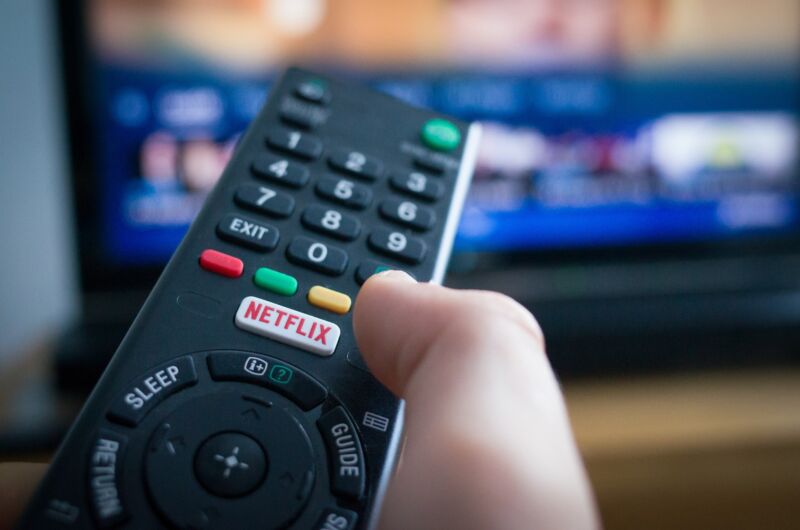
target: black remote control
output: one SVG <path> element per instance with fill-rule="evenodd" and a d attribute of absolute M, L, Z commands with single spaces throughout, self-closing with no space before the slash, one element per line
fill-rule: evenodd
<path fill-rule="evenodd" d="M 403 404 L 369 373 L 358 352 L 352 330 L 351 301 L 369 276 L 384 269 L 403 269 L 421 281 L 441 282 L 474 165 L 479 128 L 402 103 L 388 96 L 291 68 L 273 88 L 269 101 L 241 141 L 227 169 L 179 247 L 63 443 L 19 526 L 24 529 L 102 528 L 275 529 L 351 530 L 373 528 L 402 437 Z"/>

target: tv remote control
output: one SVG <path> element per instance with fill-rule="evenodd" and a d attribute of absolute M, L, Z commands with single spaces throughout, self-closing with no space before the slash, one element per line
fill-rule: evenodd
<path fill-rule="evenodd" d="M 298 69 L 289 69 L 274 87 L 266 105 L 241 140 L 229 165 L 162 275 L 67 436 L 19 525 L 23 529 L 103 528 L 276 529 L 348 530 L 373 528 L 402 437 L 403 404 L 370 374 L 358 352 L 352 329 L 351 303 L 364 281 L 383 269 L 402 269 L 421 281 L 441 282 L 474 164 L 480 129 L 406 104 L 385 95 Z"/>

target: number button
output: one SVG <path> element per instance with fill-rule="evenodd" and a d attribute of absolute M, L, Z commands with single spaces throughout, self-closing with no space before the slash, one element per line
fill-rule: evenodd
<path fill-rule="evenodd" d="M 343 250 L 305 237 L 300 236 L 293 239 L 287 250 L 287 255 L 288 259 L 296 264 L 330 275 L 340 275 L 345 271 L 348 261 L 348 256 Z"/>
<path fill-rule="evenodd" d="M 370 189 L 365 186 L 346 179 L 342 179 L 331 177 L 324 177 L 319 180 L 316 188 L 317 192 L 320 196 L 352 208 L 359 209 L 364 209 L 372 202 L 372 193 Z"/>
<path fill-rule="evenodd" d="M 409 227 L 416 230 L 423 231 L 430 229 L 435 224 L 435 214 L 431 209 L 420 206 L 415 203 L 408 201 L 391 198 L 382 202 L 380 206 L 380 212 L 383 217 L 389 220 Z"/>
<path fill-rule="evenodd" d="M 285 193 L 279 192 L 264 186 L 253 184 L 244 184 L 237 189 L 234 199 L 237 204 L 243 207 L 259 213 L 263 213 L 272 216 L 281 218 L 290 216 L 294 210 L 295 204 L 294 198 Z"/>
<path fill-rule="evenodd" d="M 312 205 L 303 212 L 302 223 L 308 228 L 317 232 L 328 235 L 346 241 L 350 241 L 356 239 L 360 232 L 360 222 L 354 217 L 344 214 L 337 210 L 317 205 Z"/>
<path fill-rule="evenodd" d="M 413 264 L 419 263 L 424 259 L 426 252 L 426 245 L 420 240 L 406 235 L 401 232 L 384 229 L 377 229 L 370 236 L 368 242 L 371 248 L 377 252 Z"/>
<path fill-rule="evenodd" d="M 444 186 L 439 182 L 432 179 L 423 173 L 416 172 L 393 174 L 391 181 L 392 187 L 399 191 L 430 201 L 440 198 L 444 192 Z"/>
<path fill-rule="evenodd" d="M 274 227 L 246 217 L 231 214 L 224 217 L 218 225 L 217 230 L 218 235 L 223 239 L 258 251 L 269 251 L 275 248 L 279 239 L 279 235 L 278 230 Z"/>
<path fill-rule="evenodd" d="M 314 137 L 297 131 L 292 131 L 280 129 L 276 129 L 269 132 L 267 136 L 267 143 L 274 148 L 308 160 L 319 158 L 323 149 L 321 141 Z"/>
<path fill-rule="evenodd" d="M 329 163 L 331 167 L 339 171 L 372 180 L 376 179 L 382 175 L 383 169 L 383 165 L 379 161 L 360 152 L 351 150 L 337 149 L 329 158 Z"/>
<path fill-rule="evenodd" d="M 258 156 L 252 165 L 252 171 L 257 177 L 276 182 L 295 188 L 301 188 L 309 181 L 309 173 L 308 169 L 301 165 L 276 156 L 264 153 Z"/>

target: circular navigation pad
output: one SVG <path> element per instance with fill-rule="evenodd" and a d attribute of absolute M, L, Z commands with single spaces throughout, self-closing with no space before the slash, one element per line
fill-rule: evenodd
<path fill-rule="evenodd" d="M 199 397 L 184 404 L 162 421 L 151 436 L 145 456 L 145 478 L 152 500 L 161 513 L 174 525 L 180 528 L 223 528 L 227 530 L 250 528 L 255 520 L 261 528 L 282 528 L 294 520 L 306 504 L 313 488 L 315 478 L 314 455 L 308 435 L 298 420 L 288 411 L 265 400 L 242 397 L 238 394 L 226 393 Z"/>

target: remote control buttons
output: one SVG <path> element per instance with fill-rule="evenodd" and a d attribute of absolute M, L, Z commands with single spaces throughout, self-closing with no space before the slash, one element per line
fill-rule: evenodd
<path fill-rule="evenodd" d="M 298 265 L 333 276 L 342 274 L 346 269 L 348 262 L 348 256 L 343 250 L 309 238 L 300 236 L 293 239 L 287 249 L 287 256 L 289 260 Z"/>
<path fill-rule="evenodd" d="M 257 286 L 280 295 L 291 296 L 296 293 L 298 286 L 297 280 L 292 276 L 264 267 L 257 270 L 253 278 L 254 282 Z"/>
<path fill-rule="evenodd" d="M 303 159 L 312 160 L 319 158 L 322 154 L 323 148 L 321 141 L 314 137 L 297 131 L 292 131 L 281 129 L 274 129 L 267 134 L 267 143 L 272 147 L 276 149 L 293 155 Z"/>
<path fill-rule="evenodd" d="M 281 120 L 289 125 L 299 127 L 305 129 L 310 129 L 316 124 L 312 115 L 296 107 L 290 105 L 286 105 L 281 108 L 279 113 Z"/>
<path fill-rule="evenodd" d="M 358 518 L 356 513 L 336 507 L 325 509 L 316 523 L 311 530 L 354 530 Z"/>
<path fill-rule="evenodd" d="M 290 216 L 294 210 L 295 206 L 295 201 L 293 197 L 285 193 L 277 191 L 271 188 L 264 186 L 252 184 L 243 184 L 237 189 L 234 199 L 237 204 L 252 211 L 268 215 L 279 218 L 284 218 Z"/>
<path fill-rule="evenodd" d="M 315 454 L 305 427 L 307 420 L 293 408 L 258 397 L 262 392 L 253 388 L 251 394 L 236 392 L 212 392 L 189 400 L 181 404 L 160 420 L 141 453 L 143 461 L 143 479 L 149 491 L 147 495 L 171 528 L 248 530 L 254 527 L 272 529 L 289 527 L 306 506 L 314 487 L 316 463 L 322 455 Z"/>
<path fill-rule="evenodd" d="M 237 381 L 261 386 L 277 392 L 284 395 L 296 403 L 305 411 L 311 410 L 322 403 L 327 398 L 327 390 L 318 382 L 303 372 L 296 368 L 273 358 L 255 354 L 236 352 L 211 353 L 207 359 L 209 369 L 212 379 L 219 381 Z"/>
<path fill-rule="evenodd" d="M 421 137 L 424 144 L 433 149 L 440 151 L 451 151 L 457 148 L 461 140 L 461 133 L 457 127 L 452 123 L 443 119 L 431 119 L 424 124 L 421 133 Z"/>
<path fill-rule="evenodd" d="M 325 123 L 330 115 L 330 111 L 317 105 L 310 105 L 304 101 L 289 97 L 285 97 L 281 102 L 279 111 L 279 115 L 282 121 L 292 126 L 297 126 L 306 129 L 311 129 Z"/>
<path fill-rule="evenodd" d="M 333 354 L 338 342 L 341 332 L 339 327 L 335 324 L 324 320 L 269 301 L 250 296 L 243 299 L 235 316 L 235 323 L 239 328 L 318 355 L 325 356 Z"/>
<path fill-rule="evenodd" d="M 414 164 L 425 170 L 438 174 L 443 173 L 447 168 L 447 160 L 444 155 L 427 152 L 423 152 L 414 157 Z"/>
<path fill-rule="evenodd" d="M 303 212 L 302 219 L 302 223 L 308 228 L 319 233 L 327 235 L 345 241 L 350 241 L 356 239 L 360 233 L 361 228 L 358 219 L 352 216 L 345 214 L 334 208 L 329 208 L 317 205 L 311 205 Z"/>
<path fill-rule="evenodd" d="M 221 238 L 233 243 L 258 251 L 264 252 L 272 250 L 276 247 L 279 239 L 278 230 L 274 227 L 249 218 L 233 214 L 229 214 L 222 219 L 217 227 L 217 233 Z"/>
<path fill-rule="evenodd" d="M 392 268 L 386 265 L 373 260 L 364 260 L 358 267 L 355 275 L 357 283 L 361 286 L 370 277 L 373 275 L 386 270 L 391 270 Z"/>
<path fill-rule="evenodd" d="M 132 383 L 113 403 L 108 413 L 110 420 L 130 426 L 136 426 L 148 412 L 169 396 L 197 382 L 197 376 L 192 358 L 185 356 L 161 365 L 151 370 Z"/>
<path fill-rule="evenodd" d="M 242 275 L 244 266 L 242 260 L 224 253 L 211 249 L 206 249 L 201 254 L 199 258 L 199 263 L 202 268 L 208 271 L 230 278 L 237 278 Z"/>
<path fill-rule="evenodd" d="M 423 173 L 417 172 L 402 173 L 394 174 L 390 180 L 392 187 L 401 192 L 429 201 L 433 201 L 441 197 L 444 193 L 444 187 L 442 183 L 429 177 Z"/>
<path fill-rule="evenodd" d="M 121 481 L 127 438 L 121 435 L 106 429 L 101 429 L 93 441 L 86 473 L 88 484 L 90 502 L 95 519 L 100 528 L 108 528 L 119 524 L 128 518 L 128 513 L 125 502 L 121 495 L 123 490 Z"/>
<path fill-rule="evenodd" d="M 435 224 L 435 214 L 431 209 L 420 206 L 412 202 L 391 198 L 382 202 L 380 206 L 380 212 L 383 217 L 389 220 L 419 231 L 424 231 L 429 229 Z"/>
<path fill-rule="evenodd" d="M 308 181 L 310 177 L 308 169 L 301 165 L 283 158 L 266 153 L 262 153 L 257 156 L 252 165 L 251 169 L 255 176 L 291 187 L 296 188 L 302 188 Z"/>
<path fill-rule="evenodd" d="M 321 417 L 317 423 L 326 445 L 331 469 L 331 489 L 335 494 L 345 496 L 357 500 L 362 496 L 365 486 L 365 467 L 363 453 L 356 429 L 342 407 L 336 407 Z"/>
<path fill-rule="evenodd" d="M 370 205 L 372 198 L 372 192 L 368 187 L 354 182 L 347 179 L 343 179 L 330 177 L 321 177 L 316 188 L 317 193 L 322 197 L 355 209 L 363 209 Z"/>
<path fill-rule="evenodd" d="M 374 180 L 380 177 L 383 171 L 383 165 L 376 159 L 365 155 L 358 151 L 342 149 L 336 149 L 330 156 L 328 160 L 331 167 L 336 170 L 370 180 Z"/>
<path fill-rule="evenodd" d="M 267 458 L 262 448 L 253 438 L 238 432 L 225 432 L 213 436 L 205 441 L 198 450 L 194 459 L 194 472 L 201 485 L 214 495 L 227 498 L 241 497 L 251 492 L 261 484 L 267 472 Z"/>
<path fill-rule="evenodd" d="M 331 99 L 331 95 L 324 81 L 317 79 L 313 79 L 300 83 L 295 89 L 295 94 L 302 99 L 312 103 L 321 104 L 328 104 Z"/>
<path fill-rule="evenodd" d="M 426 246 L 421 240 L 408 236 L 401 232 L 397 231 L 393 231 L 381 228 L 376 230 L 369 236 L 368 243 L 375 251 L 383 254 L 411 264 L 418 264 L 424 259 L 426 252 Z"/>
<path fill-rule="evenodd" d="M 350 310 L 352 303 L 351 298 L 345 294 L 322 286 L 313 286 L 309 291 L 307 298 L 309 302 L 313 305 L 338 314 L 346 314 Z"/>

